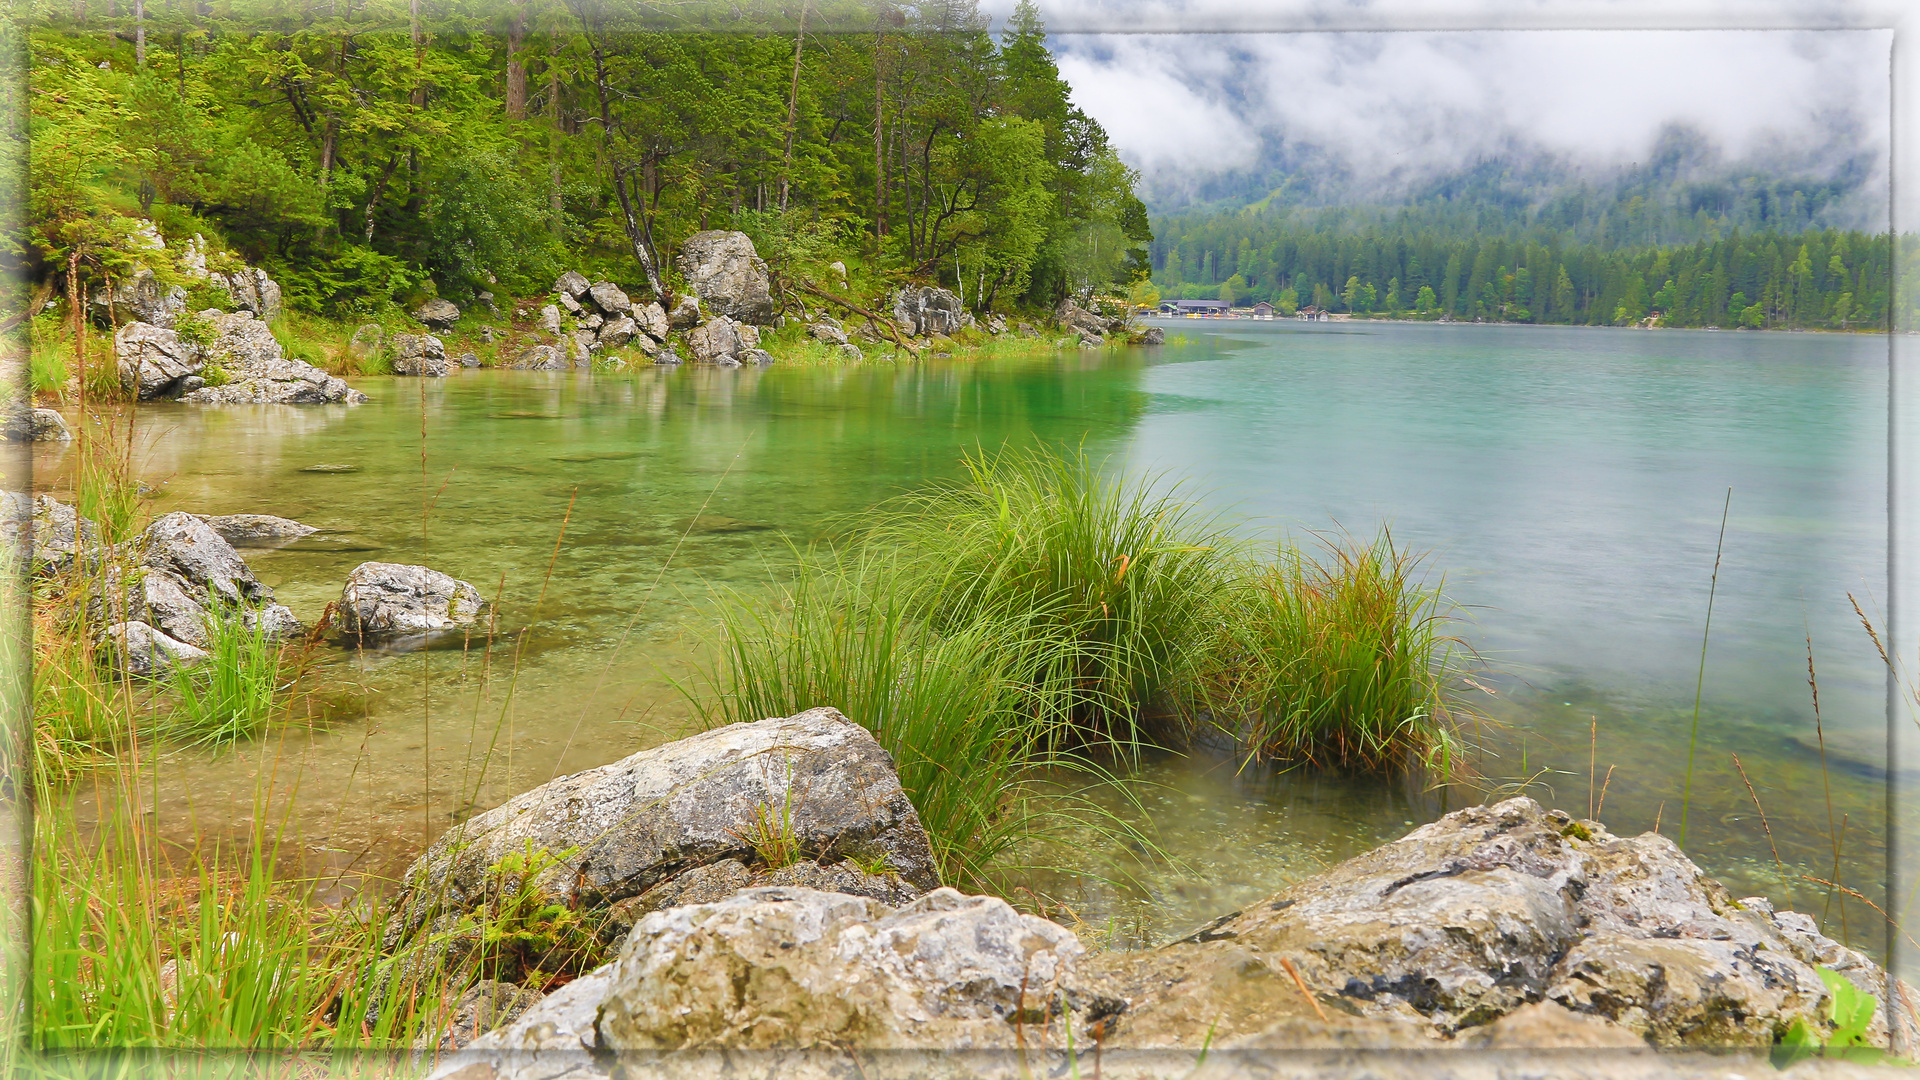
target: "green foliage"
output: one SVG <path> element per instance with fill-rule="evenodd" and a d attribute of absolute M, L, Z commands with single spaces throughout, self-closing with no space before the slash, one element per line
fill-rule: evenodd
<path fill-rule="evenodd" d="M 557 977 L 583 974 L 604 962 L 608 948 L 596 926 L 578 912 L 573 904 L 548 895 L 536 883 L 541 874 L 578 856 L 580 848 L 569 848 L 557 853 L 536 847 L 529 838 L 523 851 L 510 852 L 486 869 L 485 899 L 466 913 L 448 934 L 457 937 L 477 934 L 481 977 L 521 984 L 540 990 Z"/>
<path fill-rule="evenodd" d="M 394 305 L 395 298 L 413 293 L 427 278 L 400 258 L 365 247 L 347 244 L 325 262 L 273 264 L 272 272 L 282 288 L 284 302 L 291 308 L 312 312 L 370 313 Z"/>
<path fill-rule="evenodd" d="M 168 737 L 188 745 L 215 747 L 259 734 L 280 706 L 283 689 L 281 648 L 270 636 L 265 618 L 222 604 L 217 595 L 209 591 L 204 624 L 209 658 L 193 668 L 174 667 L 171 681 L 178 700 L 173 714 L 160 728 Z"/>
<path fill-rule="evenodd" d="M 217 337 L 217 330 L 212 321 L 202 316 L 198 310 L 191 308 L 175 318 L 174 331 L 181 341 L 203 348 L 211 345 Z"/>
<path fill-rule="evenodd" d="M 464 300 L 489 286 L 488 274 L 495 274 L 504 288 L 523 293 L 536 291 L 552 281 L 565 257 L 548 227 L 547 211 L 537 193 L 516 176 L 509 156 L 492 150 L 455 148 L 439 164 L 424 205 L 422 265 L 456 298 Z"/>
<path fill-rule="evenodd" d="M 1416 581 L 1417 559 L 1395 549 L 1389 534 L 1383 532 L 1372 544 L 1328 543 L 1326 559 L 1316 561 L 1283 544 L 1274 562 L 1250 570 L 1228 597 L 1194 683 L 1195 703 L 1256 755 L 1369 771 L 1393 770 L 1409 764 L 1442 765 L 1452 757 L 1455 725 L 1443 688 L 1454 667 L 1453 639 L 1440 633 L 1446 619 L 1439 590 Z"/>
<path fill-rule="evenodd" d="M 1829 1021 L 1832 1031 L 1823 1037 L 1802 1017 L 1797 1017 L 1773 1049 L 1772 1059 L 1777 1068 L 1785 1069 L 1802 1060 L 1816 1056 L 1837 1058 L 1862 1064 L 1877 1064 L 1887 1060 L 1886 1052 L 1868 1043 L 1867 1032 L 1879 1008 L 1879 1002 L 1874 995 L 1858 989 L 1843 975 L 1825 967 L 1814 969 L 1829 991 Z"/>

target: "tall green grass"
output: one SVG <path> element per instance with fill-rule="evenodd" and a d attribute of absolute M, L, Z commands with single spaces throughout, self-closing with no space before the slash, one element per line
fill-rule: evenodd
<path fill-rule="evenodd" d="M 721 653 L 705 680 L 715 693 L 690 695 L 708 723 L 747 722 L 830 704 L 870 730 L 890 754 L 930 840 L 943 881 L 983 888 L 995 864 L 1020 844 L 1060 825 L 1027 796 L 1036 769 L 1050 767 L 1107 779 L 1097 764 L 1057 749 L 1083 694 L 1075 679 L 1076 642 L 1063 636 L 1042 648 L 1025 622 L 983 617 L 939 631 L 917 617 L 909 603 L 900 565 L 881 552 L 842 560 L 826 554 L 804 557 L 792 585 L 771 603 L 733 594 L 721 604 Z"/>
<path fill-rule="evenodd" d="M 896 500 L 864 542 L 901 551 L 909 610 L 939 632 L 950 633 L 982 620 L 1017 628 L 1032 665 L 1048 654 L 1071 668 L 1076 730 L 1122 750 L 1166 732 L 1171 692 L 1191 668 L 1193 647 L 1200 643 L 1240 565 L 1241 544 L 1223 522 L 1175 489 L 1156 490 L 1152 478 L 1130 480 L 1109 476 L 1082 451 L 1059 452 L 1035 448 L 967 458 L 962 481 Z"/>
<path fill-rule="evenodd" d="M 1446 772 L 1458 753 L 1453 709 L 1443 688 L 1464 646 L 1444 632 L 1448 617 L 1441 590 L 1421 583 L 1417 558 L 1397 549 L 1385 530 L 1371 544 L 1345 539 L 1328 543 L 1319 561 L 1283 544 L 1274 562 L 1251 567 L 1225 596 L 1222 613 L 1190 687 L 1193 698 L 1254 755 L 1364 771 L 1384 771 L 1419 763 Z"/>
<path fill-rule="evenodd" d="M 192 667 L 175 667 L 169 677 L 178 703 L 160 729 L 167 737 L 188 746 L 219 746 L 260 734 L 283 703 L 283 649 L 269 634 L 265 618 L 248 619 L 242 611 L 225 605 L 209 590 L 204 625 L 209 659 Z"/>

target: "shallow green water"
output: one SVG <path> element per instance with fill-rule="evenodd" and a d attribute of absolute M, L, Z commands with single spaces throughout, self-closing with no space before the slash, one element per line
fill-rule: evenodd
<path fill-rule="evenodd" d="M 1615 830 L 1676 832 L 1701 634 L 1723 499 L 1733 489 L 1704 688 L 1688 849 L 1732 885 L 1820 909 L 1824 894 L 1796 877 L 1833 859 L 1806 677 L 1805 634 L 1816 647 L 1836 818 L 1847 815 L 1845 876 L 1858 885 L 1882 874 L 1882 678 L 1844 596 L 1882 593 L 1885 540 L 1885 343 L 1860 337 L 1336 324 L 1180 322 L 1187 346 L 1031 362 L 801 370 L 648 370 L 626 376 L 468 371 L 446 381 L 366 380 L 363 407 L 160 407 L 141 411 L 142 472 L 165 483 L 155 510 L 282 513 L 331 530 L 321 541 L 251 559 L 301 617 L 313 620 L 363 559 L 430 563 L 499 596 L 502 627 L 527 631 L 515 679 L 510 656 L 444 653 L 329 658 L 358 689 L 338 696 L 317 728 L 213 759 L 178 755 L 160 767 L 157 819 L 177 835 L 218 832 L 270 777 L 285 795 L 313 866 L 359 871 L 394 870 L 457 816 L 562 773 L 614 759 L 685 731 L 686 709 L 660 674 L 685 676 L 697 603 L 718 583 L 750 588 L 777 571 L 787 540 L 818 540 L 843 516 L 955 470 L 964 450 L 1036 439 L 1078 444 L 1131 469 L 1164 470 L 1263 529 L 1371 532 L 1386 521 L 1468 607 L 1459 632 L 1488 662 L 1480 705 L 1505 726 L 1484 732 L 1481 789 L 1510 785 L 1584 815 L 1589 807 L 1589 738 Z M 1149 764 L 1144 799 L 1174 868 L 1099 844 L 1067 845 L 1061 859 L 1086 874 L 1036 875 L 1032 886 L 1125 944 L 1163 939 L 1481 794 L 1297 773 L 1273 774 L 1200 752 Z M 1737 751 L 1768 813 L 1780 868 L 1730 758 Z M 58 450 L 39 460 L 41 483 L 59 483 Z"/>

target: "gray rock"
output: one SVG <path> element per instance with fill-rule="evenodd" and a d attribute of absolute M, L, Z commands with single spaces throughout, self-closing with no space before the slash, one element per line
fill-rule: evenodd
<path fill-rule="evenodd" d="M 755 348 L 742 351 L 738 358 L 741 363 L 751 363 L 763 367 L 774 362 L 775 358 L 767 351 Z"/>
<path fill-rule="evenodd" d="M 211 272 L 207 275 L 210 283 L 226 292 L 236 308 L 251 315 L 264 323 L 272 321 L 280 312 L 282 296 L 280 287 L 263 271 L 257 268 L 245 267 L 232 273 Z"/>
<path fill-rule="evenodd" d="M 471 1042 L 465 1050 L 442 1060 L 430 1080 L 557 1080 L 601 1080 L 608 1076 L 608 1066 L 595 1059 L 597 1036 L 595 1025 L 599 1005 L 611 988 L 613 965 L 608 964 L 559 988 L 510 1023 Z"/>
<path fill-rule="evenodd" d="M 634 321 L 629 317 L 624 316 L 608 321 L 598 328 L 598 341 L 601 346 L 607 348 L 618 348 L 633 340 L 637 331 Z"/>
<path fill-rule="evenodd" d="M 1078 339 L 1077 344 L 1083 348 L 1097 348 L 1105 345 L 1105 340 L 1097 333 L 1082 333 Z"/>
<path fill-rule="evenodd" d="M 1055 322 L 1064 329 L 1077 331 L 1084 336 L 1090 334 L 1097 337 L 1103 335 L 1108 329 L 1107 320 L 1081 307 L 1071 299 L 1064 299 L 1055 310 Z"/>
<path fill-rule="evenodd" d="M 114 325 L 142 322 L 165 328 L 172 328 L 177 317 L 185 311 L 187 304 L 186 290 L 178 286 L 164 286 L 159 283 L 152 270 L 142 268 L 112 288 L 103 286 L 93 293 L 92 304 L 96 316 L 102 323 L 110 317 Z"/>
<path fill-rule="evenodd" d="M 120 328 L 114 335 L 114 346 L 122 388 L 143 400 L 152 400 L 176 393 L 183 379 L 200 374 L 207 360 L 199 347 L 181 339 L 175 331 L 143 322 L 132 322 Z"/>
<path fill-rule="evenodd" d="M 568 354 L 577 366 L 590 362 L 591 355 L 599 349 L 600 343 L 594 331 L 587 329 L 580 329 L 567 336 Z"/>
<path fill-rule="evenodd" d="M 4 426 L 0 426 L 0 439 L 11 442 L 69 442 L 74 437 L 61 414 L 56 409 L 32 407 L 23 399 L 5 410 Z"/>
<path fill-rule="evenodd" d="M 57 574 L 72 569 L 82 552 L 86 552 L 85 565 L 96 566 L 107 552 L 96 523 L 80 515 L 73 506 L 61 503 L 50 495 L 43 494 L 34 500 L 31 518 L 32 557 L 36 573 Z"/>
<path fill-rule="evenodd" d="M 747 354 L 757 350 L 759 343 L 758 329 L 750 324 L 742 323 L 724 316 L 716 316 L 687 333 L 687 343 L 690 353 L 697 362 L 724 364 L 728 361 L 738 362 L 748 359 Z"/>
<path fill-rule="evenodd" d="M 1015 329 L 1021 336 L 1031 338 L 1038 338 L 1041 336 L 1040 331 L 1030 323 L 1022 322 L 1015 324 Z"/>
<path fill-rule="evenodd" d="M 461 368 L 477 368 L 482 365 L 479 359 L 473 352 L 467 352 L 460 355 L 456 361 Z"/>
<path fill-rule="evenodd" d="M 855 1045 L 872 1048 L 970 1050 L 1014 1048 L 1025 1038 L 1019 1024 L 1073 1024 L 1075 1039 L 1093 1043 L 1085 1015 L 1062 1018 L 1056 988 L 1069 978 L 1084 949 L 1069 931 L 1045 920 L 1016 912 L 1003 900 L 938 889 L 898 909 L 867 899 L 789 886 L 750 889 L 723 901 L 653 913 L 636 925 L 613 968 L 611 988 L 600 1007 L 597 1029 L 601 1047 L 625 1052 L 719 1048 L 748 1050 Z"/>
<path fill-rule="evenodd" d="M 279 604 L 270 604 L 259 608 L 243 608 L 241 612 L 244 624 L 249 630 L 260 629 L 264 623 L 264 635 L 268 640 L 281 641 L 295 640 L 305 634 L 306 628 L 287 606 Z"/>
<path fill-rule="evenodd" d="M 657 302 L 650 302 L 645 305 L 636 305 L 631 314 L 638 328 L 655 341 L 665 343 L 670 330 L 667 314 Z M 694 322 L 699 321 L 696 312 Z"/>
<path fill-rule="evenodd" d="M 482 1035 L 515 1020 L 540 1002 L 543 996 L 536 991 L 492 980 L 481 980 L 461 994 L 451 1004 L 444 1019 L 433 1022 L 415 1039 L 415 1051 L 452 1052 L 466 1046 Z"/>
<path fill-rule="evenodd" d="M 682 295 L 666 318 L 670 330 L 686 330 L 699 324 L 703 317 L 701 307 L 697 298 L 691 295 Z"/>
<path fill-rule="evenodd" d="M 607 316 L 614 317 L 628 314 L 634 306 L 629 295 L 611 282 L 595 282 L 586 293 L 596 307 Z"/>
<path fill-rule="evenodd" d="M 529 883 L 540 891 L 562 892 L 588 908 L 606 908 L 702 864 L 725 860 L 756 861 L 751 842 L 757 815 L 777 806 L 790 815 L 789 830 L 803 855 L 823 862 L 851 858 L 869 866 L 881 863 L 914 888 L 932 888 L 938 882 L 927 837 L 897 778 L 892 760 L 867 731 L 828 707 L 787 717 L 721 727 L 548 783 L 468 820 L 441 837 L 407 872 L 398 916 L 387 931 L 390 945 L 445 912 L 465 910 L 478 901 L 489 885 L 486 867 L 529 845 L 556 853 L 579 849 Z"/>
<path fill-rule="evenodd" d="M 450 372 L 444 344 L 439 338 L 432 335 L 394 334 L 393 339 L 394 358 L 393 367 L 395 374 L 407 376 L 446 377 Z"/>
<path fill-rule="evenodd" d="M 1163 328 L 1156 326 L 1150 326 L 1143 329 L 1132 339 L 1132 343 L 1143 345 L 1162 345 L 1165 341 L 1165 332 Z"/>
<path fill-rule="evenodd" d="M 834 277 L 838 279 L 843 286 L 848 276 L 848 270 L 844 262 L 837 261 L 828 264 L 828 269 Z"/>
<path fill-rule="evenodd" d="M 553 291 L 561 296 L 576 300 L 590 289 L 590 283 L 587 278 L 577 272 L 569 270 L 558 278 L 554 284 Z"/>
<path fill-rule="evenodd" d="M 157 677 L 166 675 L 175 669 L 195 666 L 209 659 L 209 654 L 194 646 L 175 639 L 143 622 L 131 621 L 109 625 L 101 636 L 100 647 L 108 663 L 116 670 L 123 670 L 138 677 Z"/>
<path fill-rule="evenodd" d="M 550 335 L 558 336 L 561 331 L 561 316 L 559 308 L 553 305 L 546 305 L 541 310 L 539 323 L 541 330 Z"/>
<path fill-rule="evenodd" d="M 337 606 L 342 632 L 361 639 L 445 631 L 474 623 L 487 604 L 473 585 L 424 566 L 366 561 L 350 572 Z"/>
<path fill-rule="evenodd" d="M 789 886 L 870 898 L 896 907 L 925 894 L 896 874 L 872 874 L 846 860 L 827 866 L 804 860 L 775 870 L 755 869 L 738 859 L 727 859 L 691 869 L 659 884 L 639 895 L 611 905 L 603 934 L 613 940 L 623 940 L 639 920 L 649 914 L 676 907 L 717 902 L 750 887 Z"/>
<path fill-rule="evenodd" d="M 859 361 L 864 359 L 864 353 L 858 345 L 847 343 L 836 346 L 835 351 L 840 358 L 847 361 Z"/>
<path fill-rule="evenodd" d="M 205 589 L 197 589 L 176 573 L 155 567 L 126 568 L 110 566 L 103 580 L 89 598 L 88 615 L 99 624 L 139 622 L 177 641 L 202 649 L 207 646 L 207 613 L 202 604 L 209 598 Z"/>
<path fill-rule="evenodd" d="M 496 333 L 494 327 L 484 325 L 479 328 L 479 334 L 484 344 L 494 344 Z"/>
<path fill-rule="evenodd" d="M 1002 335 L 1008 332 L 1009 327 L 1005 319 L 998 315 L 992 315 L 983 326 L 988 333 L 995 335 Z"/>
<path fill-rule="evenodd" d="M 847 335 L 841 327 L 822 321 L 813 324 L 808 327 L 808 334 L 815 340 L 834 345 L 843 345 L 848 343 Z"/>
<path fill-rule="evenodd" d="M 629 340 L 628 344 L 642 353 L 650 360 L 657 360 L 662 348 L 660 344 L 645 334 L 637 334 Z"/>
<path fill-rule="evenodd" d="M 209 589 L 218 601 L 230 604 L 272 601 L 273 591 L 257 579 L 233 547 L 204 521 L 195 515 L 176 511 L 156 519 L 138 541 L 141 565 L 172 573 L 183 579 L 197 596 L 205 596 Z"/>
<path fill-rule="evenodd" d="M 290 519 L 263 514 L 233 514 L 209 516 L 203 514 L 200 519 L 223 539 L 236 546 L 270 547 L 318 532 L 315 528 Z"/>
<path fill-rule="evenodd" d="M 929 336 L 935 334 L 951 334 L 961 328 L 964 308 L 959 298 L 952 292 L 938 287 L 902 287 L 894 296 L 891 313 L 902 334 L 906 336 Z"/>
<path fill-rule="evenodd" d="M 459 318 L 460 312 L 457 306 L 444 298 L 436 298 L 426 302 L 414 311 L 413 315 L 416 320 L 432 329 L 445 330 L 451 327 Z"/>
<path fill-rule="evenodd" d="M 653 360 L 656 365 L 677 365 L 683 362 L 678 352 L 670 346 L 663 346 Z"/>
<path fill-rule="evenodd" d="M 181 401 L 220 404 L 309 404 L 366 402 L 365 395 L 308 363 L 286 358 L 266 324 L 245 313 L 205 313 L 215 326 L 215 339 L 205 351 L 208 365 L 220 368 L 231 381 L 219 386 L 205 385 L 180 395 Z"/>
<path fill-rule="evenodd" d="M 535 345 L 519 356 L 502 366 L 516 369 L 545 371 L 566 370 L 568 366 L 565 354 L 555 347 L 547 345 Z"/>
<path fill-rule="evenodd" d="M 385 340 L 385 329 L 379 324 L 370 322 L 357 327 L 350 339 L 348 347 L 351 355 L 358 359 L 364 359 L 379 352 Z"/>
<path fill-rule="evenodd" d="M 699 298 L 705 312 L 756 325 L 769 325 L 775 314 L 766 264 L 757 255 L 745 232 L 709 230 L 691 234 L 682 244 L 678 264 L 689 287 Z"/>
<path fill-rule="evenodd" d="M 580 317 L 577 321 L 579 327 L 597 332 L 607 321 L 606 317 L 596 312 L 591 312 Z"/>

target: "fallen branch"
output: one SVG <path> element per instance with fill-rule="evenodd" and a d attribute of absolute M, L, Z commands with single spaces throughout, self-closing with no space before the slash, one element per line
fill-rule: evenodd
<path fill-rule="evenodd" d="M 893 322 L 857 304 L 802 282 L 794 282 L 793 287 L 819 297 L 867 319 L 877 334 L 883 333 L 918 359 L 919 350 L 902 338 Z"/>

